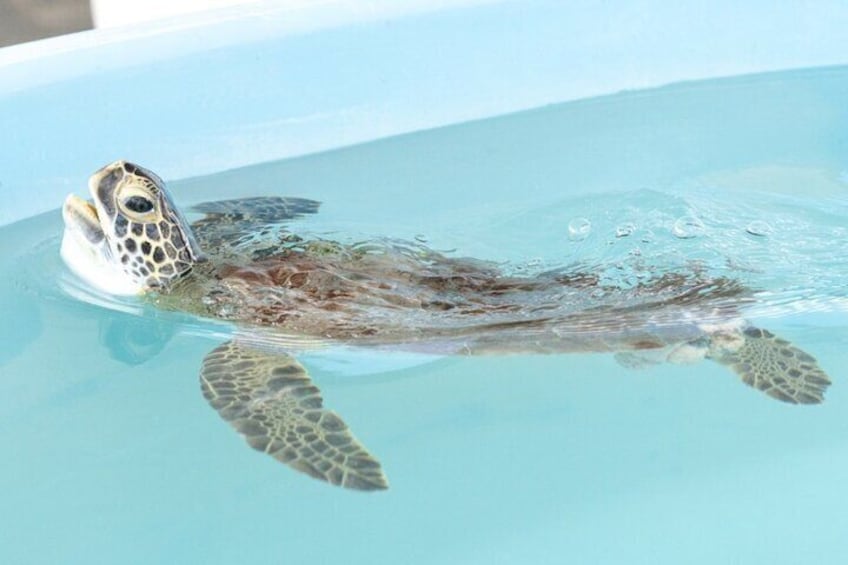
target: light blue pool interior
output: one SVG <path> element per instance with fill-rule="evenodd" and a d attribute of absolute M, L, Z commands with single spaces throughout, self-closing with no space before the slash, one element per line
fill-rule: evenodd
<path fill-rule="evenodd" d="M 842 8 L 819 3 L 814 24 L 785 7 L 727 29 L 727 11 L 691 25 L 684 7 L 661 20 L 652 3 L 633 3 L 624 11 L 577 10 L 571 19 L 559 4 L 500 2 L 348 21 L 343 18 L 312 31 L 261 24 L 261 17 L 227 18 L 103 47 L 82 45 L 17 64 L 28 48 L 4 53 L 11 84 L 0 99 L 0 119 L 21 133 L 21 143 L 4 145 L 0 224 L 0 335 L 0 443 L 8 454 L 0 472 L 0 561 L 14 563 L 289 562 L 310 563 L 838 563 L 846 553 L 848 444 L 848 317 L 846 313 L 848 178 L 848 68 L 835 66 L 689 83 L 537 107 L 606 91 L 603 80 L 626 68 L 634 85 L 682 77 L 681 44 L 694 68 L 751 71 L 791 62 L 731 56 L 745 41 L 769 43 L 771 57 L 791 53 L 804 68 L 833 62 Z M 201 398 L 196 371 L 204 354 L 221 341 L 222 327 L 117 301 L 102 307 L 71 298 L 58 253 L 61 199 L 69 190 L 81 193 L 90 170 L 116 157 L 131 157 L 170 178 L 178 203 L 261 194 L 297 195 L 323 201 L 320 214 L 297 222 L 297 231 L 348 240 L 369 236 L 418 238 L 436 249 L 505 262 L 505 268 L 530 271 L 577 262 L 608 268 L 607 276 L 624 281 L 633 261 L 682 266 L 699 259 L 711 272 L 733 275 L 763 292 L 750 317 L 814 354 L 835 381 L 821 407 L 788 406 L 760 395 L 716 363 L 626 370 L 607 355 L 420 358 L 400 352 L 329 351 L 302 357 L 328 402 L 382 460 L 393 488 L 373 496 L 340 491 L 297 474 L 247 448 Z M 654 39 L 641 51 L 669 64 L 654 76 L 637 50 L 612 53 L 626 38 L 560 32 L 602 19 Z M 470 118 L 488 118 L 319 153 L 313 151 Z M 696 32 L 729 34 L 709 66 Z M 578 72 L 568 62 L 594 44 L 600 60 Z M 276 79 L 240 95 L 258 65 Z M 821 39 L 800 41 L 801 31 L 819 26 Z M 207 49 L 197 44 L 205 29 L 217 29 Z M 153 76 L 146 94 L 130 86 Z M 495 118 L 488 115 L 526 107 L 529 111 Z M 450 93 L 427 81 L 441 76 Z M 417 65 L 396 64 L 414 52 Z M 246 43 L 240 25 L 258 39 Z"/>
<path fill-rule="evenodd" d="M 0 131 L 15 133 L 3 146 L 0 180 L 5 202 L 0 209 L 0 224 L 51 209 L 64 194 L 81 186 L 94 165 L 129 156 L 171 178 L 186 178 L 407 132 L 628 89 L 656 86 L 677 81 L 846 63 L 848 7 L 840 1 L 713 3 L 643 0 L 605 4 L 548 0 L 403 0 L 335 0 L 288 7 L 288 2 L 272 1 L 156 24 L 84 33 L 0 50 Z M 44 197 L 36 202 L 25 196 L 34 192 Z"/>

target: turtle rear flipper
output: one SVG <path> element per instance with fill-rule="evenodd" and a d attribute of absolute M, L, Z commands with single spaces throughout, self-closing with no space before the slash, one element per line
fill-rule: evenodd
<path fill-rule="evenodd" d="M 360 490 L 379 490 L 389 488 L 380 464 L 357 440 L 340 417 L 324 408 L 320 391 L 312 382 L 305 369 L 289 355 L 267 352 L 230 340 L 210 352 L 203 361 L 200 376 L 203 395 L 220 415 L 244 436 L 249 445 L 300 471 L 333 484 Z"/>
<path fill-rule="evenodd" d="M 790 403 L 807 404 L 821 403 L 824 399 L 824 393 L 831 382 L 830 378 L 819 366 L 815 358 L 783 339 L 766 330 L 750 326 L 734 336 L 722 335 L 712 335 L 708 357 L 729 367 L 740 376 L 745 383 L 779 400 Z"/>

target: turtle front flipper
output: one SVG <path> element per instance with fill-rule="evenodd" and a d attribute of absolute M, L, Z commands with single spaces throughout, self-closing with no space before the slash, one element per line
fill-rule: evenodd
<path fill-rule="evenodd" d="M 827 374 L 820 368 L 815 358 L 796 347 L 789 342 L 763 329 L 749 326 L 740 332 L 713 334 L 710 339 L 710 345 L 707 357 L 729 367 L 740 376 L 745 383 L 779 400 L 790 403 L 807 404 L 815 404 L 823 402 L 825 392 L 831 381 Z"/>
<path fill-rule="evenodd" d="M 302 366 L 290 355 L 267 352 L 235 341 L 229 341 L 211 351 L 204 359 L 200 375 L 201 385 L 204 396 L 223 418 L 244 436 L 249 445 L 300 471 L 333 484 L 360 490 L 379 490 L 389 488 L 379 462 L 362 446 L 336 414 L 323 408 L 321 393 Z"/>
<path fill-rule="evenodd" d="M 302 198 L 269 196 L 271 197 L 254 197 L 204 202 L 191 207 L 191 211 L 200 212 L 206 214 L 208 219 L 225 222 L 250 222 L 255 224 L 280 222 L 296 218 L 304 214 L 316 213 L 320 205 L 318 201 Z"/>
<path fill-rule="evenodd" d="M 235 253 L 249 253 L 270 244 L 278 245 L 280 241 L 290 235 L 285 230 L 285 222 L 309 214 L 317 213 L 320 203 L 309 199 L 290 197 L 253 197 L 246 198 L 205 202 L 191 206 L 190 211 L 204 214 L 204 217 L 191 224 L 194 235 L 201 248 L 207 251 L 214 250 L 220 252 L 229 250 Z"/>

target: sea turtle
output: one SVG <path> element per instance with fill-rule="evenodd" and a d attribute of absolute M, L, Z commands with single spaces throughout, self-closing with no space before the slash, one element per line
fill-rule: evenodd
<path fill-rule="evenodd" d="M 70 194 L 63 207 L 65 226 L 61 255 L 73 271 L 90 284 L 116 294 L 140 294 L 160 307 L 228 321 L 243 329 L 234 338 L 213 349 L 201 363 L 200 380 L 203 396 L 253 447 L 298 470 L 337 485 L 366 491 L 388 488 L 381 465 L 352 434 L 341 418 L 323 407 L 321 393 L 292 353 L 298 344 L 338 344 L 401 348 L 450 354 L 613 352 L 626 364 L 637 365 L 649 359 L 682 363 L 707 358 L 730 368 L 747 384 L 787 403 L 820 403 L 830 380 L 813 357 L 766 330 L 754 327 L 739 317 L 739 306 L 751 300 L 751 293 L 729 278 L 711 278 L 697 272 L 659 274 L 629 287 L 612 287 L 590 273 L 561 269 L 530 276 L 508 275 L 489 262 L 449 257 L 416 244 L 384 240 L 348 245 L 316 238 L 299 238 L 285 228 L 295 218 L 318 211 L 318 202 L 300 198 L 262 197 L 204 203 L 193 208 L 205 216 L 189 225 L 157 175 L 139 166 L 120 160 L 97 171 L 90 179 L 91 202 Z"/>

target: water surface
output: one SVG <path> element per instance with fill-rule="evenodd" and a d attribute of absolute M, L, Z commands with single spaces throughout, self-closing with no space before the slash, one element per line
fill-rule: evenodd
<path fill-rule="evenodd" d="M 668 270 L 700 265 L 709 272 L 740 279 L 759 293 L 747 316 L 813 353 L 835 381 L 823 406 L 803 407 L 785 405 L 748 388 L 717 363 L 625 370 L 608 355 L 581 355 L 432 358 L 385 352 L 312 352 L 302 358 L 327 400 L 382 462 L 392 483 L 387 493 L 364 495 L 326 486 L 251 451 L 201 398 L 197 376 L 200 360 L 225 336 L 227 328 L 120 300 L 91 305 L 68 294 L 75 288 L 58 257 L 61 216 L 53 212 L 0 228 L 0 442 L 8 454 L 0 476 L 5 511 L 0 519 L 0 556 L 4 562 L 63 563 L 237 562 L 458 563 L 836 563 L 846 552 L 846 516 L 848 316 L 845 309 L 848 230 L 848 108 L 848 69 L 837 68 L 687 84 L 578 102 L 172 183 L 176 201 L 185 204 L 216 198 L 277 194 L 322 200 L 321 212 L 293 225 L 300 232 L 354 242 L 367 236 L 416 239 L 434 248 L 500 262 L 506 270 L 525 274 L 567 264 L 594 268 L 611 282 L 630 284 L 639 264 Z"/>

